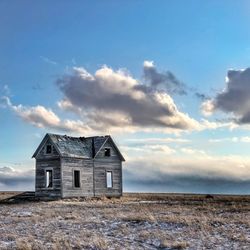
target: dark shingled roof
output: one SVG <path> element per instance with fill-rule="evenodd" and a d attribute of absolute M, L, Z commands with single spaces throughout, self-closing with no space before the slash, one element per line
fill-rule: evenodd
<path fill-rule="evenodd" d="M 125 160 L 124 159 L 119 150 L 115 144 L 110 136 L 104 136 L 82 137 L 74 137 L 65 135 L 51 134 L 46 134 L 46 135 L 32 157 L 35 157 L 39 151 L 41 146 L 46 142 L 49 137 L 59 154 L 63 157 L 67 157 L 88 158 L 94 158 L 105 143 L 109 139 L 113 144 L 118 153 L 121 158 L 121 160 Z"/>
<path fill-rule="evenodd" d="M 85 141 L 78 137 L 72 137 L 65 135 L 64 136 L 60 135 L 53 134 L 49 134 L 49 136 L 56 148 L 59 152 L 61 156 L 68 157 L 72 157 L 91 158 L 92 156 L 92 152 L 91 143 L 89 146 L 89 143 L 85 143 Z"/>

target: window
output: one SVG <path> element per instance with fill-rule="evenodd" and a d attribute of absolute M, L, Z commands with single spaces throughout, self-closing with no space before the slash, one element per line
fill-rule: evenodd
<path fill-rule="evenodd" d="M 106 157 L 110 157 L 111 153 L 111 149 L 109 148 L 105 148 L 104 151 L 104 156 Z"/>
<path fill-rule="evenodd" d="M 106 174 L 106 182 L 107 188 L 112 188 L 113 186 L 113 181 L 112 172 L 111 171 L 107 171 Z"/>
<path fill-rule="evenodd" d="M 74 170 L 74 187 L 79 188 L 80 188 L 80 171 L 78 170 Z"/>
<path fill-rule="evenodd" d="M 53 186 L 52 171 L 53 170 L 46 170 L 46 188 L 51 188 Z"/>
<path fill-rule="evenodd" d="M 51 145 L 47 145 L 46 148 L 46 154 L 51 154 L 52 152 L 52 146 Z"/>

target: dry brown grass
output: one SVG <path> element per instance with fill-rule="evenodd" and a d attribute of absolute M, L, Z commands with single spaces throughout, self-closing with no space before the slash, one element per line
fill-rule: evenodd
<path fill-rule="evenodd" d="M 170 248 L 171 249 L 185 249 L 190 245 L 186 242 L 178 242 L 174 241 L 170 242 L 169 240 L 164 240 L 162 241 L 161 242 L 159 248 L 162 249 Z"/>
<path fill-rule="evenodd" d="M 99 199 L 71 199 L 46 202 L 32 202 L 12 204 L 0 204 L 0 249 L 25 249 L 29 250 L 44 249 L 98 249 L 102 250 L 111 249 L 157 249 L 161 248 L 176 249 L 214 249 L 218 248 L 231 249 L 247 249 L 250 243 L 249 231 L 250 227 L 250 198 L 241 196 L 215 196 L 207 198 L 203 195 L 171 195 L 135 194 L 130 196 L 126 195 L 120 199 L 108 199 L 103 197 Z"/>

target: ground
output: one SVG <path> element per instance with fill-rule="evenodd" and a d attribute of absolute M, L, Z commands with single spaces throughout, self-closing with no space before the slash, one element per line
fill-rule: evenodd
<path fill-rule="evenodd" d="M 160 194 L 126 194 L 120 199 L 71 199 L 52 201 L 36 201 L 27 198 L 21 199 L 15 198 L 16 193 L 1 192 L 0 197 L 0 249 L 100 249 L 203 249 L 249 249 L 250 245 L 250 196 L 192 195 Z"/>

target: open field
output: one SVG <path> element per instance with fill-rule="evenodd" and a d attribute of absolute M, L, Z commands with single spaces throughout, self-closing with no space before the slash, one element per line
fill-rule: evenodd
<path fill-rule="evenodd" d="M 54 201 L 34 201 L 30 199 L 10 198 L 19 193 L 3 192 L 0 195 L 0 249 L 131 249 L 250 249 L 250 196 L 221 196 L 158 194 L 126 194 L 120 199 L 70 199 Z"/>

